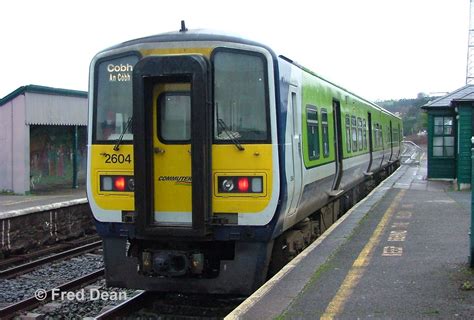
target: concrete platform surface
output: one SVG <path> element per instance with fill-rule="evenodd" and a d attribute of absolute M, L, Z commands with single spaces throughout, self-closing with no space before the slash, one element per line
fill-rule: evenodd
<path fill-rule="evenodd" d="M 474 319 L 474 272 L 468 265 L 471 193 L 454 191 L 450 182 L 426 180 L 426 160 L 419 166 L 403 166 L 387 179 L 365 199 L 350 211 L 314 243 L 229 315 L 225 319 Z"/>
<path fill-rule="evenodd" d="M 66 206 L 72 204 L 86 203 L 87 201 L 85 189 L 73 189 L 59 188 L 49 190 L 46 192 L 37 193 L 28 195 L 20 195 L 0 194 L 0 219 L 3 218 L 21 214 L 25 214 L 54 207 Z"/>

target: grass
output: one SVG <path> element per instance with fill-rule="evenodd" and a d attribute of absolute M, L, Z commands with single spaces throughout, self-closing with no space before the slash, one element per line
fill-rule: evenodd
<path fill-rule="evenodd" d="M 428 310 L 421 313 L 424 315 L 439 315 L 440 313 L 440 311 L 435 309 L 431 310 Z"/>
<path fill-rule="evenodd" d="M 471 281 L 467 280 L 466 282 L 465 280 L 461 287 L 461 290 L 467 291 L 474 290 L 474 285 Z"/>

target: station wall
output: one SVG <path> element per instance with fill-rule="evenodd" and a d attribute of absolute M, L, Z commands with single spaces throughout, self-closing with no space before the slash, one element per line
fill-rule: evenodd
<path fill-rule="evenodd" d="M 24 96 L 19 96 L 0 107 L 0 119 L 1 123 L 0 128 L 0 191 L 5 192 L 26 193 L 29 189 L 29 160 L 29 130 L 24 120 L 25 112 Z"/>

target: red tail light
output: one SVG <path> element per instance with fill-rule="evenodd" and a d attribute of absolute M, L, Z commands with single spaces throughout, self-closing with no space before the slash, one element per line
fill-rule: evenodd
<path fill-rule="evenodd" d="M 126 184 L 125 177 L 119 176 L 120 177 L 116 177 L 114 181 L 114 186 L 116 190 L 120 191 L 124 191 L 126 186 Z"/>
<path fill-rule="evenodd" d="M 249 179 L 246 177 L 242 177 L 238 179 L 238 190 L 241 192 L 248 192 L 249 186 Z"/>
<path fill-rule="evenodd" d="M 111 192 L 133 192 L 135 187 L 134 178 L 132 175 L 100 175 L 100 191 Z"/>

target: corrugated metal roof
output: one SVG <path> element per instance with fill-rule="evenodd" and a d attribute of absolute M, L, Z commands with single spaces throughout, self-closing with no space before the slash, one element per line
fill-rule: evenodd
<path fill-rule="evenodd" d="M 29 85 L 20 87 L 1 99 L 0 100 L 0 106 L 1 106 L 18 96 L 25 93 L 25 92 L 38 93 L 53 95 L 57 95 L 73 97 L 78 97 L 87 98 L 87 92 L 83 91 L 65 89 L 48 87 L 44 86 L 34 85 Z"/>
<path fill-rule="evenodd" d="M 9 94 L 0 100 L 0 107 L 13 100 L 20 95 L 25 95 L 25 124 L 30 125 L 73 125 L 86 126 L 88 119 L 88 105 L 87 92 L 74 90 L 55 88 L 33 85 L 27 85 L 19 88 Z"/>
<path fill-rule="evenodd" d="M 29 125 L 76 125 L 83 126 L 87 125 L 88 115 L 87 98 L 81 97 L 44 94 L 40 93 L 26 93 L 26 116 L 25 123 Z"/>
<path fill-rule="evenodd" d="M 474 94 L 474 85 L 467 85 L 450 93 L 445 96 L 444 96 L 426 104 L 421 107 L 425 109 L 438 108 L 444 108 L 453 107 L 452 105 L 452 101 L 455 100 L 465 99 L 467 97 L 472 94 Z"/>

